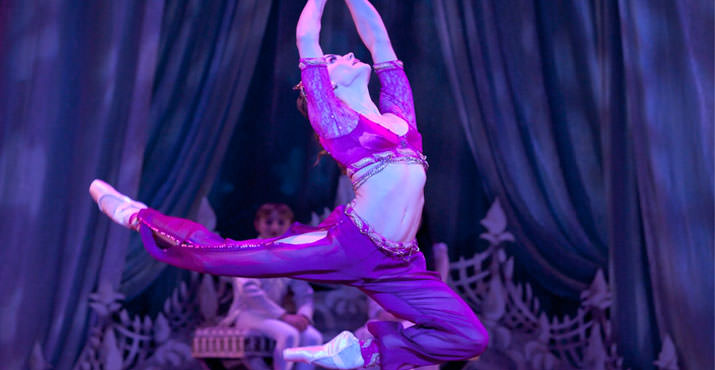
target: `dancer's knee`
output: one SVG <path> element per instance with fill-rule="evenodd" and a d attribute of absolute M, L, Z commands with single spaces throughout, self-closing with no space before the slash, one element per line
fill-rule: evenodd
<path fill-rule="evenodd" d="M 481 355 L 487 348 L 489 340 L 489 334 L 480 322 L 477 322 L 463 328 L 455 340 L 459 343 L 460 348 L 464 350 L 469 357 L 475 357 Z"/>
<path fill-rule="evenodd" d="M 480 355 L 486 350 L 489 339 L 488 333 L 479 322 L 471 323 L 467 321 L 458 326 L 443 327 L 441 331 L 437 336 L 438 340 L 430 345 L 431 351 L 435 351 L 439 352 L 439 356 L 442 360 L 455 361 L 473 358 Z"/>

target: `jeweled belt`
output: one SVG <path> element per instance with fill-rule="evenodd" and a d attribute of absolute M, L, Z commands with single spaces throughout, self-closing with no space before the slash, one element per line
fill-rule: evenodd
<path fill-rule="evenodd" d="M 345 213 L 353 222 L 362 234 L 366 235 L 380 250 L 390 256 L 404 258 L 406 259 L 419 252 L 418 244 L 416 239 L 406 242 L 400 242 L 389 240 L 379 233 L 356 213 L 351 202 L 345 206 Z"/>

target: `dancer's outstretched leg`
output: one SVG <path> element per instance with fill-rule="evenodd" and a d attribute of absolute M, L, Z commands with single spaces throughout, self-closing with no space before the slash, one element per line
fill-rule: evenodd
<path fill-rule="evenodd" d="M 90 192 L 99 205 L 101 210 L 119 224 L 139 231 L 146 250 L 156 259 L 178 267 L 200 272 L 229 276 L 254 277 L 289 277 L 312 281 L 350 284 L 360 280 L 359 262 L 371 251 L 344 245 L 340 241 L 350 241 L 356 238 L 367 239 L 356 228 L 338 227 L 350 222 L 344 215 L 342 208 L 337 209 L 318 228 L 297 224 L 293 225 L 288 235 L 269 239 L 253 239 L 240 241 L 225 239 L 190 220 L 167 216 L 125 196 L 100 180 L 95 180 L 90 188 Z"/>

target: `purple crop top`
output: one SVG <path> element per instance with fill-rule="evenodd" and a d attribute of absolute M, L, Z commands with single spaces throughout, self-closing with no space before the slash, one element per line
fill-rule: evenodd
<path fill-rule="evenodd" d="M 392 113 L 406 121 L 408 125 L 408 131 L 403 135 L 398 135 L 381 125 L 356 112 L 335 96 L 324 59 L 320 58 L 302 59 L 300 65 L 302 82 L 307 104 L 308 114 L 312 126 L 326 151 L 341 164 L 345 166 L 356 190 L 368 179 L 392 163 L 408 163 L 419 164 L 427 168 L 426 158 L 422 153 L 422 138 L 417 129 L 411 88 L 400 61 L 390 61 L 373 66 L 381 82 L 379 108 L 381 113 Z M 359 171 L 378 162 L 378 164 L 366 171 L 355 176 Z"/>

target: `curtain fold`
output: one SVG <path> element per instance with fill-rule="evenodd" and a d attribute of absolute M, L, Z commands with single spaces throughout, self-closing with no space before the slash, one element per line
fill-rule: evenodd
<path fill-rule="evenodd" d="M 624 119 L 627 123 L 628 141 L 631 146 L 637 197 L 643 230 L 642 248 L 647 259 L 649 276 L 643 277 L 623 271 L 613 271 L 624 279 L 615 281 L 630 288 L 634 280 L 649 278 L 657 333 L 662 337 L 668 335 L 673 339 L 682 368 L 693 369 L 713 368 L 713 270 L 713 209 L 715 202 L 713 194 L 713 16 L 714 10 L 712 2 L 618 1 L 618 13 L 621 26 L 624 80 L 622 86 L 626 92 Z M 627 336 L 631 324 L 620 317 L 621 323 L 618 333 Z M 614 246 L 611 259 L 616 263 L 623 257 Z M 629 299 L 626 291 L 621 291 L 615 298 Z"/>
<path fill-rule="evenodd" d="M 592 16 L 587 8 L 570 3 L 546 4 L 523 1 L 501 2 L 435 1 L 436 24 L 452 89 L 466 137 L 480 172 L 484 174 L 489 191 L 500 199 L 522 248 L 511 250 L 533 278 L 557 295 L 574 298 L 589 284 L 596 270 L 607 266 L 606 235 L 603 222 L 605 211 L 596 101 L 592 98 L 597 92 L 597 67 L 588 59 L 597 53 L 597 41 L 584 20 Z M 581 36 L 580 44 L 571 43 L 576 34 Z M 555 20 L 568 20 L 559 24 Z"/>
<path fill-rule="evenodd" d="M 257 0 L 211 2 L 162 0 L 82 3 L 56 0 L 37 5 L 14 0 L 0 3 L 0 193 L 0 234 L 2 239 L 0 295 L 4 300 L 0 312 L 0 363 L 7 368 L 26 368 L 34 343 L 39 344 L 47 361 L 56 369 L 71 368 L 84 343 L 91 319 L 88 296 L 100 283 L 120 287 L 130 295 L 145 288 L 164 266 L 153 266 L 138 242 L 130 243 L 131 234 L 98 212 L 86 189 L 93 178 L 103 178 L 122 191 L 168 213 L 184 216 L 195 214 L 216 173 L 246 95 L 272 2 Z"/>
<path fill-rule="evenodd" d="M 163 212 L 179 217 L 194 218 L 201 200 L 207 193 L 214 180 L 225 153 L 245 100 L 258 57 L 272 3 L 265 0 L 218 1 L 179 0 L 167 2 L 162 23 L 162 32 L 150 119 L 147 127 L 150 132 L 145 154 L 138 199 Z M 160 283 L 159 291 L 168 291 L 182 275 L 179 271 L 155 260 L 146 253 L 138 237 L 134 235 L 129 251 L 126 267 L 123 274 L 121 290 L 130 299 L 143 291 L 166 269 L 170 269 Z M 153 297 L 163 303 L 163 294 Z"/>
<path fill-rule="evenodd" d="M 554 294 L 573 297 L 591 280 L 596 268 L 608 268 L 614 293 L 614 330 L 627 367 L 651 368 L 665 334 L 673 337 L 682 367 L 691 369 L 712 368 L 713 326 L 713 49 L 713 7 L 712 3 L 654 1 L 540 2 L 453 1 L 437 0 L 434 5 L 437 27 L 455 101 L 475 162 L 486 178 L 488 190 L 500 198 L 520 243 L 511 251 L 532 277 Z"/>
<path fill-rule="evenodd" d="M 72 366 L 83 345 L 90 319 L 88 295 L 101 283 L 117 286 L 129 235 L 98 212 L 87 192 L 89 183 L 97 176 L 106 179 L 128 194 L 136 195 L 146 137 L 144 125 L 148 118 L 163 1 L 95 2 L 49 1 L 39 4 L 8 0 L 0 5 L 0 186 L 0 245 L 0 296 L 4 297 L 0 310 L 0 362 L 5 369 L 25 368 L 34 344 L 39 344 L 47 361 L 55 368 L 66 369 Z"/>

